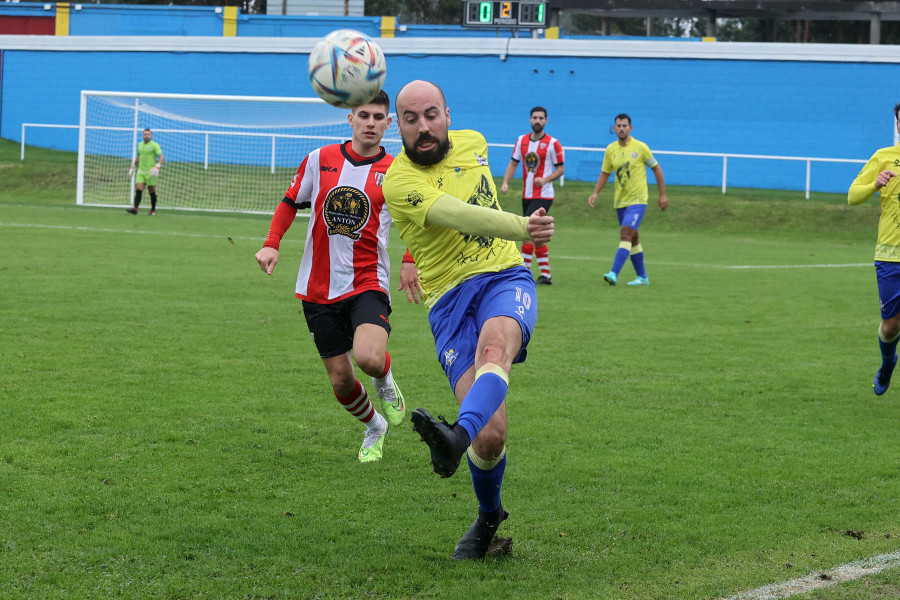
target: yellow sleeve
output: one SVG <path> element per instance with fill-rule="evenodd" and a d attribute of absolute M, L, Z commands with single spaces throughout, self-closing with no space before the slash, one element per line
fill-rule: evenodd
<path fill-rule="evenodd" d="M 851 205 L 858 205 L 866 202 L 872 196 L 876 193 L 875 182 L 879 173 L 879 162 L 874 155 L 866 164 L 859 173 L 851 185 L 848 194 L 848 203 Z"/>
<path fill-rule="evenodd" d="M 608 147 L 604 154 L 603 162 L 601 168 L 601 172 L 611 174 L 614 169 L 612 162 L 612 158 Z"/>
<path fill-rule="evenodd" d="M 655 167 L 658 163 L 648 146 L 645 144 L 643 144 L 642 151 L 642 159 L 647 168 L 651 168 Z"/>
<path fill-rule="evenodd" d="M 431 204 L 424 219 L 429 223 L 471 235 L 495 237 L 513 241 L 531 241 L 530 236 L 527 231 L 528 218 L 519 216 L 506 212 L 464 202 L 452 196 L 443 195 Z"/>

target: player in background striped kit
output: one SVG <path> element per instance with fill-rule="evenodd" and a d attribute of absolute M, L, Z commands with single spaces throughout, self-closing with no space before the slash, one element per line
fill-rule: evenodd
<path fill-rule="evenodd" d="M 386 172 L 394 159 L 379 144 L 391 121 L 388 95 L 382 90 L 370 103 L 354 109 L 348 116 L 353 138 L 345 143 L 325 146 L 310 153 L 303 161 L 273 217 L 268 235 L 256 258 L 263 271 L 271 275 L 278 260 L 278 250 L 281 239 L 294 220 L 298 209 L 311 208 L 306 240 L 296 286 L 296 296 L 302 300 L 307 325 L 322 359 L 338 402 L 367 428 L 358 458 L 362 463 L 379 460 L 383 454 L 383 443 L 389 425 L 400 425 L 405 415 L 404 399 L 392 376 L 390 355 L 385 351 L 390 329 L 388 317 L 391 311 L 389 294 L 390 266 L 387 247 L 391 218 L 386 207 L 381 186 Z M 371 403 L 364 387 L 356 378 L 350 350 L 359 368 L 372 378 L 385 415 L 381 415 Z"/>
<path fill-rule="evenodd" d="M 553 182 L 564 175 L 564 153 L 560 142 L 543 131 L 547 121 L 547 111 L 544 107 L 536 106 L 530 112 L 531 133 L 520 136 L 517 140 L 500 189 L 501 194 L 506 194 L 511 180 L 519 163 L 523 162 L 523 193 L 522 198 L 523 216 L 529 216 L 539 208 L 543 208 L 549 214 L 554 196 Z M 521 249 L 525 267 L 530 269 L 533 255 L 537 258 L 540 274 L 535 283 L 546 285 L 552 285 L 552 278 L 549 265 L 549 249 L 546 244 L 536 245 L 531 242 L 523 242 Z"/>

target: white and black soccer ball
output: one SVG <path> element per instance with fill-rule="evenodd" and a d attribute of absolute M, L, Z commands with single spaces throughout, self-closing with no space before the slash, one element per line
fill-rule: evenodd
<path fill-rule="evenodd" d="M 380 47 L 368 36 L 355 30 L 343 29 L 330 33 L 314 47 L 309 58 L 309 75 L 312 86 L 316 94 L 331 105 L 342 108 L 352 108 L 364 105 L 371 101 L 383 87 L 386 74 L 386 65 L 384 55 Z"/>

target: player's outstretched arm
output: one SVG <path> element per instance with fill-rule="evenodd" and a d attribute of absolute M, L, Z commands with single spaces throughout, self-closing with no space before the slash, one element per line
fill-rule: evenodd
<path fill-rule="evenodd" d="M 450 195 L 444 195 L 437 199 L 429 208 L 425 218 L 426 222 L 470 235 L 494 237 L 514 241 L 527 241 L 531 239 L 530 235 L 527 229 L 528 218 L 519 216 L 506 212 L 467 203 Z"/>
<path fill-rule="evenodd" d="M 269 247 L 263 247 L 255 256 L 256 260 L 263 271 L 269 275 L 271 275 L 278 261 L 279 253 L 277 249 Z"/>

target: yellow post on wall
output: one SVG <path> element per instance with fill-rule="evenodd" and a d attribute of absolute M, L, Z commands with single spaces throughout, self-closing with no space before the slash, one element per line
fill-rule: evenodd
<path fill-rule="evenodd" d="M 545 39 L 559 39 L 559 27 L 549 27 L 545 29 Z"/>
<path fill-rule="evenodd" d="M 226 6 L 224 9 L 224 13 L 223 36 L 228 37 L 235 37 L 237 30 L 237 13 L 238 9 L 237 6 Z"/>
<path fill-rule="evenodd" d="M 70 8 L 70 3 L 66 2 L 57 3 L 56 7 L 55 26 L 55 35 L 60 36 L 69 36 L 69 30 Z"/>
<path fill-rule="evenodd" d="M 390 16 L 383 16 L 381 22 L 381 37 L 386 38 L 394 38 L 396 29 L 396 17 Z"/>

